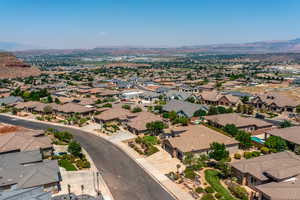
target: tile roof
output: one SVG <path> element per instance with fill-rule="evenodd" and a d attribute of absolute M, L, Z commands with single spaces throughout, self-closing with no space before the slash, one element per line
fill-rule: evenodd
<path fill-rule="evenodd" d="M 231 166 L 237 169 L 243 173 L 248 173 L 262 181 L 269 180 L 270 176 L 276 179 L 282 179 L 292 177 L 300 174 L 300 157 L 291 152 L 286 151 L 286 152 L 275 153 L 262 156 L 246 160 L 237 161 L 237 162 L 230 163 Z"/>
<path fill-rule="evenodd" d="M 215 122 L 223 126 L 227 125 L 228 124 L 234 124 L 238 127 L 242 127 L 255 125 L 255 126 L 259 127 L 272 126 L 272 124 L 264 121 L 263 120 L 251 117 L 242 117 L 240 114 L 236 113 L 227 113 L 225 114 L 221 114 L 205 116 L 205 119 L 208 120 Z"/>
<path fill-rule="evenodd" d="M 173 129 L 172 132 L 174 133 L 178 133 L 177 136 L 173 137 L 167 139 L 173 147 L 174 147 L 184 152 L 189 152 L 201 150 L 206 150 L 210 148 L 210 144 L 214 142 L 223 143 L 226 145 L 238 144 L 239 142 L 234 139 L 224 135 L 209 128 L 202 125 L 191 125 L 187 126 L 179 127 Z"/>
<path fill-rule="evenodd" d="M 134 113 L 138 115 L 137 116 L 132 118 L 127 124 L 129 126 L 137 130 L 138 130 L 142 131 L 147 129 L 146 126 L 147 123 L 157 121 L 162 121 L 162 118 L 159 116 L 149 112 L 143 111 L 142 112 L 136 113 Z"/>
<path fill-rule="evenodd" d="M 51 140 L 47 136 L 43 136 L 35 137 L 37 134 L 37 132 L 26 131 L 22 130 L 17 130 L 17 131 L 5 133 L 6 134 L 0 134 L 0 153 L 5 152 L 13 151 L 17 150 L 24 151 L 34 150 L 42 148 L 43 149 L 51 148 L 52 146 Z"/>
<path fill-rule="evenodd" d="M 1 159 L 0 168 L 0 186 L 11 185 L 16 185 L 16 189 L 21 189 L 33 187 L 40 186 L 51 183 L 59 182 L 60 180 L 58 175 L 59 171 L 58 164 L 56 160 L 42 160 L 40 152 L 38 151 L 25 152 L 21 152 L 11 153 L 0 155 L 0 161 Z"/>
<path fill-rule="evenodd" d="M 172 100 L 167 103 L 167 104 L 163 106 L 163 110 L 170 112 L 173 111 L 178 112 L 183 111 L 188 117 L 192 117 L 195 112 L 201 109 L 205 111 L 209 110 L 208 109 L 207 107 L 199 104 L 195 104 L 188 102 L 177 100 Z"/>

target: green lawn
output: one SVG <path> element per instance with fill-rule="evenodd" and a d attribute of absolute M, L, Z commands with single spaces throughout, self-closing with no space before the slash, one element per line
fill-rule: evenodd
<path fill-rule="evenodd" d="M 77 171 L 76 167 L 69 161 L 65 159 L 60 160 L 58 162 L 59 166 L 63 167 L 64 168 L 68 171 Z"/>
<path fill-rule="evenodd" d="M 144 142 L 152 145 L 156 145 L 158 142 L 158 141 L 157 137 L 153 136 L 144 136 L 142 139 Z"/>
<path fill-rule="evenodd" d="M 232 196 L 228 190 L 221 185 L 219 177 L 219 172 L 215 170 L 209 169 L 207 170 L 205 170 L 205 178 L 208 183 L 213 187 L 215 191 L 220 193 L 224 196 L 223 197 L 222 199 L 227 200 L 238 200 Z"/>

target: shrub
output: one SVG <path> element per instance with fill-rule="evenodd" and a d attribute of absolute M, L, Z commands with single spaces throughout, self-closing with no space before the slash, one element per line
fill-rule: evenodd
<path fill-rule="evenodd" d="M 300 147 L 296 147 L 295 152 L 295 154 L 300 155 Z"/>
<path fill-rule="evenodd" d="M 130 110 L 131 109 L 130 105 L 126 104 L 125 104 L 121 107 L 124 109 Z"/>
<path fill-rule="evenodd" d="M 159 151 L 160 150 L 156 147 L 152 145 L 148 145 L 147 149 L 145 151 L 145 155 L 149 156 Z"/>
<path fill-rule="evenodd" d="M 261 153 L 258 151 L 254 151 L 252 152 L 244 152 L 244 156 L 246 159 L 250 159 L 251 158 L 260 156 Z"/>
<path fill-rule="evenodd" d="M 193 180 L 195 179 L 196 175 L 193 169 L 189 168 L 187 168 L 184 170 L 184 174 L 185 178 L 187 178 Z"/>
<path fill-rule="evenodd" d="M 260 151 L 253 151 L 252 153 L 252 157 L 257 157 L 261 155 Z"/>
<path fill-rule="evenodd" d="M 201 199 L 202 200 L 215 200 L 214 196 L 211 194 L 204 194 Z"/>
<path fill-rule="evenodd" d="M 216 193 L 215 196 L 215 198 L 220 199 L 224 196 L 220 193 Z"/>
<path fill-rule="evenodd" d="M 132 113 L 142 112 L 141 111 L 143 110 L 139 107 L 136 107 L 132 109 Z"/>
<path fill-rule="evenodd" d="M 73 155 L 77 157 L 79 157 L 81 153 L 81 149 L 82 151 L 80 144 L 75 141 L 73 141 L 69 143 L 68 148 L 68 152 L 69 152 Z"/>
<path fill-rule="evenodd" d="M 197 187 L 195 190 L 196 193 L 204 193 L 204 189 L 201 187 Z"/>
<path fill-rule="evenodd" d="M 245 188 L 242 187 L 234 183 L 231 183 L 228 187 L 228 188 L 232 193 L 235 197 L 243 200 L 248 200 L 248 194 Z"/>
<path fill-rule="evenodd" d="M 270 153 L 270 149 L 266 147 L 261 147 L 261 150 L 260 148 L 261 153 L 266 154 Z"/>
<path fill-rule="evenodd" d="M 210 186 L 209 186 L 205 188 L 205 192 L 210 193 L 214 193 L 216 191 Z"/>
<path fill-rule="evenodd" d="M 234 156 L 235 159 L 241 159 L 241 154 L 237 153 L 235 153 Z"/>
<path fill-rule="evenodd" d="M 103 107 L 112 108 L 112 104 L 108 103 L 107 103 L 103 105 L 101 106 Z"/>

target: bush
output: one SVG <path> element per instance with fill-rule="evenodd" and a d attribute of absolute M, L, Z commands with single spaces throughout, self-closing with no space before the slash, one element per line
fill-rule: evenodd
<path fill-rule="evenodd" d="M 261 147 L 261 149 L 260 150 L 262 154 L 269 154 L 270 153 L 270 149 L 266 147 Z"/>
<path fill-rule="evenodd" d="M 126 104 L 122 105 L 122 108 L 125 109 L 130 110 L 131 109 L 130 105 Z"/>
<path fill-rule="evenodd" d="M 160 150 L 156 147 L 152 145 L 148 145 L 147 149 L 145 151 L 145 155 L 148 156 L 149 156 L 159 151 Z"/>
<path fill-rule="evenodd" d="M 260 156 L 261 153 L 258 151 L 254 151 L 252 152 L 244 152 L 244 156 L 246 159 L 250 159 L 251 158 Z"/>
<path fill-rule="evenodd" d="M 108 103 L 105 104 L 101 106 L 103 107 L 106 108 L 104 107 L 108 108 L 112 108 L 112 104 Z"/>
<path fill-rule="evenodd" d="M 69 152 L 76 157 L 79 157 L 81 153 L 81 145 L 75 141 L 73 141 L 69 143 L 68 148 L 68 152 Z"/>
<path fill-rule="evenodd" d="M 211 194 L 204 194 L 201 199 L 202 200 L 215 200 L 214 196 Z"/>
<path fill-rule="evenodd" d="M 242 187 L 234 183 L 231 183 L 228 187 L 228 188 L 232 193 L 235 197 L 243 200 L 248 200 L 248 194 L 245 188 Z"/>
<path fill-rule="evenodd" d="M 195 192 L 201 194 L 199 193 L 204 193 L 204 189 L 201 187 L 197 187 L 195 190 Z"/>
<path fill-rule="evenodd" d="M 75 161 L 76 165 L 79 169 L 88 168 L 90 168 L 91 165 L 90 164 L 87 160 L 83 160 L 79 159 Z"/>
<path fill-rule="evenodd" d="M 184 170 L 184 174 L 185 178 L 187 178 L 193 180 L 195 179 L 196 175 L 193 169 L 189 168 L 187 168 Z"/>
<path fill-rule="evenodd" d="M 220 199 L 224 196 L 220 193 L 216 193 L 215 196 L 215 198 Z"/>
<path fill-rule="evenodd" d="M 241 154 L 237 153 L 235 153 L 234 156 L 235 159 L 241 159 Z"/>
<path fill-rule="evenodd" d="M 210 186 L 209 186 L 205 188 L 205 192 L 210 193 L 214 193 L 216 191 Z"/>
<path fill-rule="evenodd" d="M 132 109 L 132 113 L 142 112 L 141 111 L 143 110 L 139 107 L 136 107 Z"/>

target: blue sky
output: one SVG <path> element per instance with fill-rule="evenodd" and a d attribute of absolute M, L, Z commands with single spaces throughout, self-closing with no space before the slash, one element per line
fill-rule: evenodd
<path fill-rule="evenodd" d="M 92 48 L 98 46 L 124 45 L 139 46 L 171 46 L 249 42 L 267 40 L 282 40 L 300 37 L 300 0 L 295 0 L 0 0 L 0 22 L 1 26 L 0 41 L 16 42 L 49 48 Z"/>

